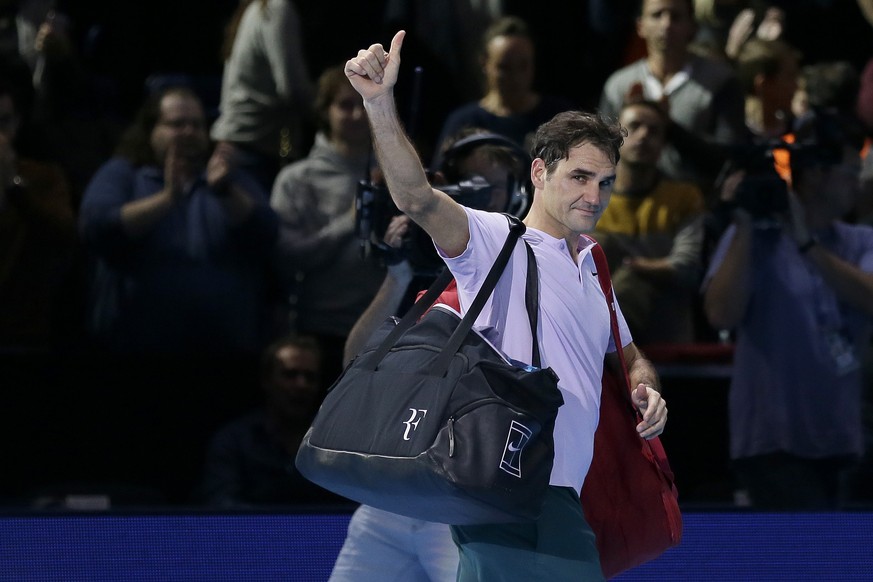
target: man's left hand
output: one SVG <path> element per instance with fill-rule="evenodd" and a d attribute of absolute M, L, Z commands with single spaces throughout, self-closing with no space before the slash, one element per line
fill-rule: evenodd
<path fill-rule="evenodd" d="M 644 419 L 637 426 L 637 430 L 641 437 L 650 439 L 661 434 L 664 430 L 667 419 L 667 410 L 666 403 L 659 392 L 646 384 L 640 383 L 632 392 L 632 400 L 635 407 L 639 410 Z"/>

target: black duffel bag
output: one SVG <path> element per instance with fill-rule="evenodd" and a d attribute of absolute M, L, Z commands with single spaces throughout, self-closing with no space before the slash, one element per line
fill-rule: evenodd
<path fill-rule="evenodd" d="M 462 320 L 454 310 L 437 305 L 421 317 L 452 278 L 447 269 L 399 323 L 395 318 L 388 319 L 330 389 L 298 451 L 295 465 L 312 482 L 355 501 L 402 515 L 430 521 L 462 525 L 530 520 L 539 516 L 554 461 L 553 428 L 558 409 L 563 402 L 553 370 L 540 368 L 537 340 L 538 286 L 535 260 L 529 245 L 526 300 L 533 338 L 533 365 L 512 363 L 471 327 L 495 286 L 525 225 L 511 216 L 510 234 L 482 287 Z"/>

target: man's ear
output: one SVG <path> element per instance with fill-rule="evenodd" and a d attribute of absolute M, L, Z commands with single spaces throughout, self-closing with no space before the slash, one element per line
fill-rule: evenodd
<path fill-rule="evenodd" d="M 543 190 L 547 177 L 547 168 L 543 158 L 535 158 L 532 163 L 531 168 L 531 181 L 535 189 Z"/>

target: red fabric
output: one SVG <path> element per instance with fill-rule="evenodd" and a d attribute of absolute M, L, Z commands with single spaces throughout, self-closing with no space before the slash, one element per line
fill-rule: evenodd
<path fill-rule="evenodd" d="M 457 283 L 453 278 L 449 283 L 446 288 L 438 297 L 435 302 L 435 304 L 445 304 L 455 309 L 460 312 L 460 305 L 457 290 Z M 420 299 L 425 294 L 426 290 L 422 290 L 416 295 L 416 300 Z"/>
<path fill-rule="evenodd" d="M 594 442 L 594 456 L 581 493 L 581 500 L 586 519 L 595 533 L 603 573 L 608 578 L 653 559 L 680 542 L 682 533 L 682 520 L 674 478 L 663 446 L 657 437 L 646 441 L 635 431 L 641 415 L 633 407 L 630 396 L 630 384 L 623 355 L 617 320 L 613 307 L 613 294 L 607 263 L 601 247 L 594 245 L 593 252 L 600 282 L 610 306 L 611 326 L 622 369 L 615 372 L 604 366 L 599 423 Z"/>

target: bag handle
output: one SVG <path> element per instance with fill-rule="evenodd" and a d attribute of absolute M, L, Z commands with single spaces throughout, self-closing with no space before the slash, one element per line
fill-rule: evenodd
<path fill-rule="evenodd" d="M 602 247 L 590 236 L 582 235 L 593 244 L 591 251 L 594 260 L 599 282 L 609 307 L 611 332 L 616 349 L 623 379 L 624 393 L 624 398 L 637 416 L 638 412 L 633 406 L 630 396 L 630 380 L 622 347 L 621 336 L 616 313 L 615 300 L 607 259 Z"/>
<path fill-rule="evenodd" d="M 459 347 L 488 298 L 493 291 L 508 262 L 516 242 L 527 227 L 517 217 L 506 214 L 510 227 L 506 240 L 471 306 L 444 348 L 437 363 L 436 370 L 444 374 L 452 357 Z M 454 277 L 446 267 L 425 293 L 409 310 L 377 348 L 366 360 L 367 368 L 375 370 L 381 361 L 403 334 L 414 325 L 445 289 Z M 362 368 L 365 362 L 361 362 Z"/>

